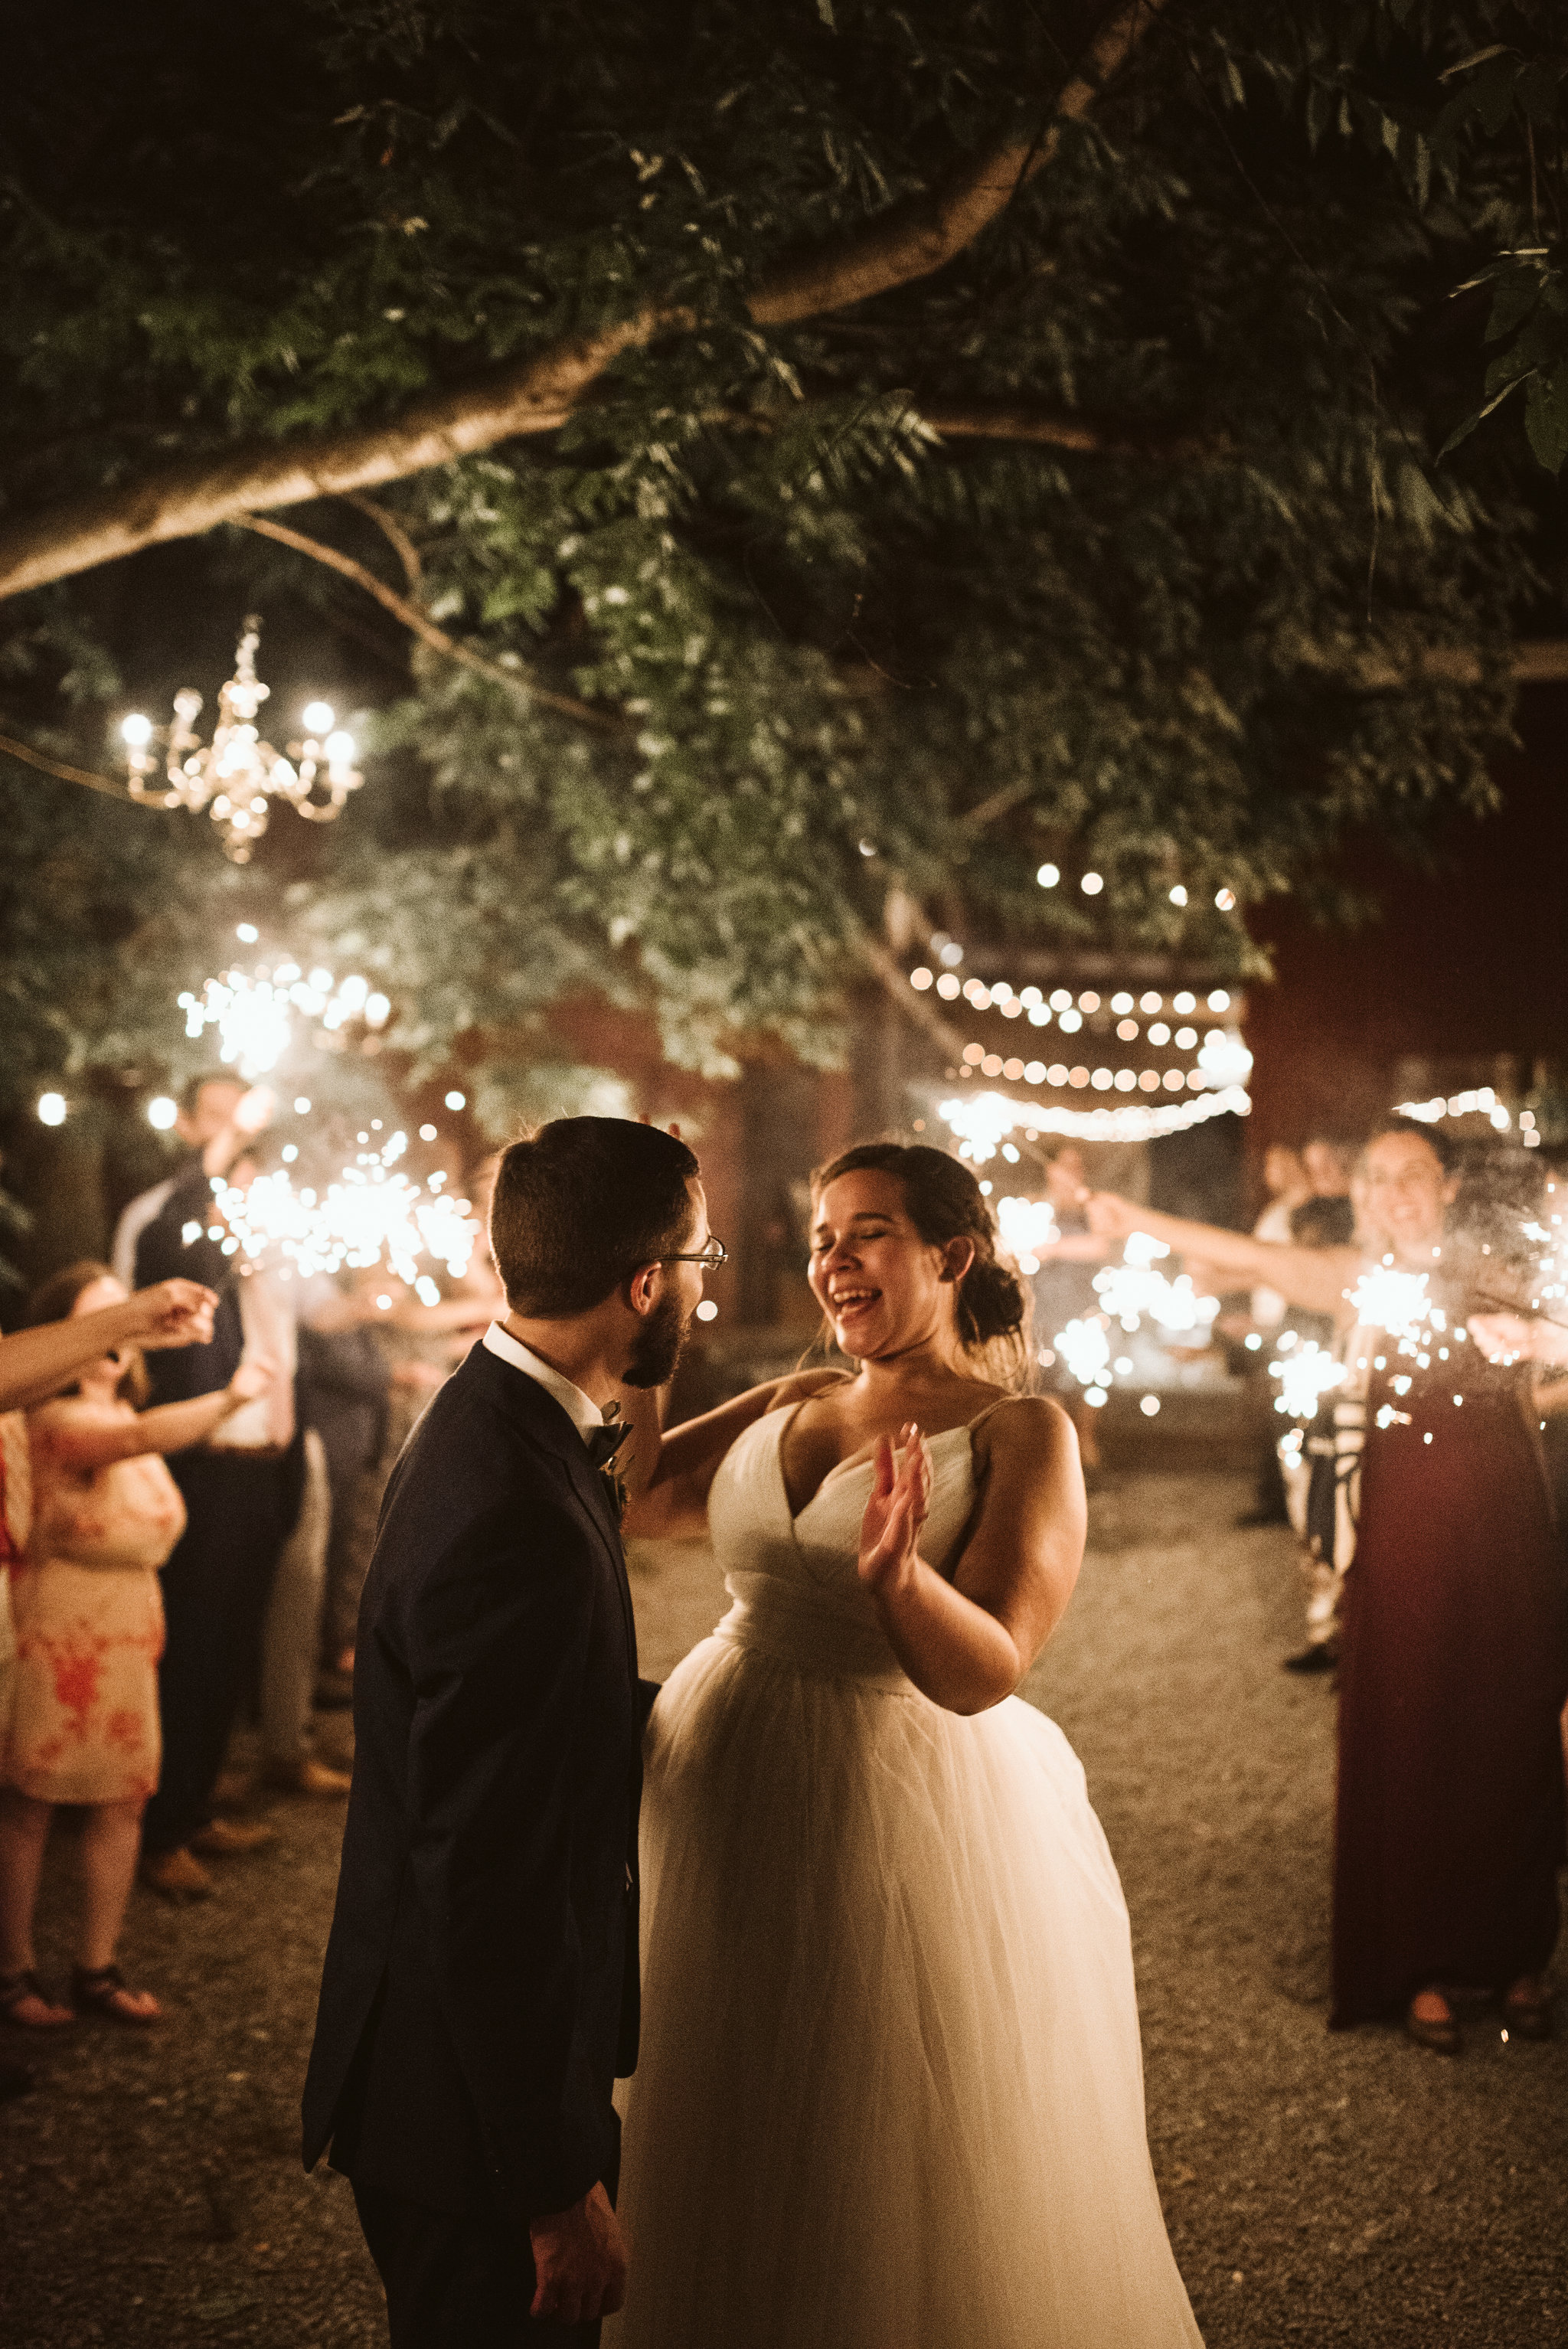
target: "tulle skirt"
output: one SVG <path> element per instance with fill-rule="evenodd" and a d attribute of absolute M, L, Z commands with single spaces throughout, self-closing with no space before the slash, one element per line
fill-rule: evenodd
<path fill-rule="evenodd" d="M 661 1693 L 650 1726 L 644 1816 L 644 2031 L 638 2070 L 625 2095 L 621 2209 L 634 2240 L 628 2306 L 605 2338 L 616 2349 L 1171 2349 L 1201 2340 L 1167 2239 L 1149 2156 L 1129 1927 L 1118 1878 L 1075 1754 L 1055 1724 L 1016 1698 L 969 1720 L 941 1710 L 896 1676 L 829 1677 L 720 1634 L 693 1651 Z"/>

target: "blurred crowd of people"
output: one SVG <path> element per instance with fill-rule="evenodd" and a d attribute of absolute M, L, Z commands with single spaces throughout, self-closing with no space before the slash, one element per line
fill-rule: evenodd
<path fill-rule="evenodd" d="M 1306 1644 L 1287 1669 L 1335 1671 L 1338 1699 L 1331 2022 L 1337 2027 L 1397 2016 L 1420 2046 L 1456 2054 L 1467 2014 L 1498 2002 L 1505 2036 L 1545 2038 L 1554 2026 L 1553 1955 L 1568 1807 L 1568 1599 L 1563 1537 L 1567 1496 L 1551 1435 L 1568 1402 L 1568 1331 L 1542 1309 L 1539 1248 L 1553 1244 L 1551 1169 L 1479 1162 L 1467 1183 L 1459 1151 L 1441 1128 L 1391 1113 L 1353 1151 L 1328 1140 L 1267 1154 L 1268 1204 L 1251 1235 L 1178 1217 L 1109 1194 L 1079 1195 L 1086 1240 L 1111 1247 L 1141 1232 L 1171 1250 L 1211 1288 L 1244 1295 L 1213 1326 L 1249 1360 L 1255 1426 L 1267 1456 L 1279 1429 L 1266 1356 L 1315 1342 L 1334 1371 L 1287 1473 L 1270 1456 L 1245 1524 L 1287 1523 L 1296 1530 L 1308 1586 Z"/>
<path fill-rule="evenodd" d="M 347 1758 L 318 1727 L 352 1696 L 355 1627 L 385 1481 L 418 1413 L 504 1303 L 487 1250 L 437 1304 L 422 1303 L 381 1268 L 320 1280 L 233 1269 L 218 1180 L 239 1195 L 268 1163 L 268 1097 L 217 1074 L 188 1086 L 179 1112 L 180 1164 L 120 1216 L 108 1261 L 70 1265 L 40 1288 L 0 1356 L 0 2021 L 43 2034 L 90 2015 L 139 2028 L 157 2019 L 157 1997 L 119 1972 L 118 1938 L 134 1879 L 173 1904 L 209 1898 L 220 1868 L 273 1840 L 257 1793 L 332 1801 L 348 1793 Z M 1083 1153 L 1064 1141 L 1046 1168 L 1057 1229 L 1034 1281 L 1038 1358 L 1095 1464 L 1097 1420 L 1047 1334 L 1098 1309 L 1094 1274 L 1135 1230 L 1168 1246 L 1201 1286 L 1227 1294 L 1212 1335 L 1246 1376 L 1258 1485 L 1243 1524 L 1292 1526 L 1305 1578 L 1305 1640 L 1286 1669 L 1336 1673 L 1340 1698 L 1333 2020 L 1398 2013 L 1423 2045 L 1452 2053 L 1467 2002 L 1494 1995 L 1520 2036 L 1550 2030 L 1557 1867 L 1563 1856 L 1568 1624 L 1552 1431 L 1568 1427 L 1568 1331 L 1542 1315 L 1463 1206 L 1454 1149 L 1440 1130 L 1392 1116 L 1361 1144 L 1325 1133 L 1265 1154 L 1266 1201 L 1251 1234 L 1187 1220 L 1088 1187 Z M 1424 1272 L 1452 1340 L 1410 1367 L 1350 1307 L 1358 1278 L 1377 1263 Z M 79 1814 L 77 1959 L 63 1994 L 38 1972 L 33 1916 L 55 1812 Z M 1269 1356 L 1315 1343 L 1344 1373 L 1282 1467 Z M 254 1765 L 233 1767 L 232 1732 L 243 1713 L 255 1719 Z M 468 1184 L 477 1212 L 487 1214 L 489 1165 Z M 27 2085 L 22 2067 L 0 2065 L 0 2096 Z"/>
<path fill-rule="evenodd" d="M 216 1181 L 241 1195 L 269 1161 L 270 1096 L 216 1073 L 186 1087 L 176 1129 L 184 1152 L 168 1178 L 130 1203 L 117 1225 L 108 1263 L 82 1261 L 57 1272 L 29 1300 L 20 1329 L 0 1341 L 0 2021 L 44 2034 L 89 2014 L 137 2028 L 157 2020 L 156 1995 L 126 1982 L 117 1963 L 119 1936 L 134 1879 L 175 1905 L 210 1897 L 214 1866 L 263 1849 L 276 1832 L 254 1810 L 260 1788 L 317 1801 L 346 1797 L 351 1775 L 317 1725 L 351 1701 L 355 1627 L 384 1484 L 415 1418 L 501 1303 L 487 1252 L 429 1306 L 379 1268 L 314 1280 L 235 1268 Z M 33 1930 L 40 1875 L 56 1809 L 65 1805 L 80 1815 L 77 1958 L 63 1996 L 39 1974 Z M 255 1719 L 258 1764 L 232 1767 L 232 1733 L 242 1713 Z M 0 2097 L 30 2084 L 25 2066 L 0 2065 Z M 469 1190 L 482 1216 L 490 1166 L 476 1170 Z"/>

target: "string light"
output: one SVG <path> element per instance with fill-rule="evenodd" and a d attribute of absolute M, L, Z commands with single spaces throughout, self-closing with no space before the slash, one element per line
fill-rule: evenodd
<path fill-rule="evenodd" d="M 1508 1108 L 1498 1101 L 1492 1087 L 1481 1087 L 1448 1097 L 1437 1096 L 1426 1102 L 1407 1102 L 1397 1104 L 1395 1113 L 1425 1123 L 1436 1123 L 1447 1118 L 1457 1118 L 1473 1114 L 1485 1114 L 1495 1131 L 1507 1132 L 1512 1124 Z M 1520 1123 L 1523 1126 L 1527 1113 L 1522 1113 Z M 1530 1124 L 1533 1126 L 1533 1116 L 1530 1114 Z"/>
<path fill-rule="evenodd" d="M 65 1097 L 57 1092 L 46 1092 L 37 1100 L 36 1112 L 39 1122 L 47 1127 L 57 1127 L 65 1123 L 67 1113 L 67 1104 Z"/>
<path fill-rule="evenodd" d="M 959 1154 L 982 1164 L 995 1155 L 1002 1137 L 1022 1128 L 1087 1142 L 1142 1142 L 1181 1132 L 1222 1113 L 1248 1115 L 1252 1106 L 1249 1095 L 1240 1087 L 1204 1092 L 1190 1100 L 1155 1106 L 1103 1107 L 1080 1111 L 1014 1099 L 991 1092 L 949 1098 L 936 1103 L 938 1114 L 960 1141 Z M 1089 1072 L 1085 1071 L 1076 1072 L 1087 1084 Z"/>

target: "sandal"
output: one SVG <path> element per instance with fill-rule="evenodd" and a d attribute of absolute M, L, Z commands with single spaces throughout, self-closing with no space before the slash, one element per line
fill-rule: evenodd
<path fill-rule="evenodd" d="M 100 2016 L 134 2028 L 144 2028 L 160 2019 L 156 2004 L 150 2013 L 129 2011 L 119 2002 L 132 1995 L 118 1966 L 112 1964 L 98 1969 L 73 1968 L 70 1982 L 70 1999 L 77 2014 Z"/>
<path fill-rule="evenodd" d="M 30 2021 L 18 2011 L 26 2001 L 33 1998 L 46 2008 L 52 2005 L 36 1971 L 27 1967 L 7 1976 L 0 1976 L 0 2021 L 17 2028 L 42 2033 L 66 2027 L 72 2019 L 68 2013 L 57 2012 L 46 2021 Z"/>

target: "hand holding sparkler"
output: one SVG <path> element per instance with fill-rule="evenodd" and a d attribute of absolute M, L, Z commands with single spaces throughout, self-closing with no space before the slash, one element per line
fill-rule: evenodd
<path fill-rule="evenodd" d="M 1508 1310 L 1469 1315 L 1468 1325 L 1471 1336 L 1491 1362 L 1506 1365 L 1525 1360 L 1568 1368 L 1568 1328 L 1541 1317 L 1526 1317 Z"/>
<path fill-rule="evenodd" d="M 181 1278 L 171 1278 L 137 1292 L 118 1312 L 129 1319 L 121 1334 L 147 1350 L 170 1350 L 211 1341 L 216 1294 L 198 1282 Z"/>

